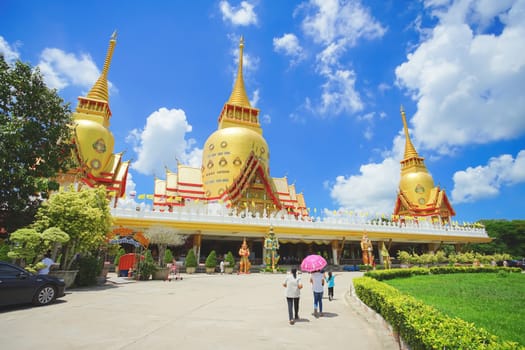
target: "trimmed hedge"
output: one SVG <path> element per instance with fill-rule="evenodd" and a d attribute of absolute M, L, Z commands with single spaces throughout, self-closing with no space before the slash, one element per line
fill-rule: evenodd
<path fill-rule="evenodd" d="M 519 344 L 514 342 L 502 341 L 482 328 L 478 328 L 472 323 L 467 322 L 459 318 L 450 318 L 436 309 L 410 296 L 403 294 L 394 288 L 370 277 L 353 278 L 354 287 L 357 295 L 362 301 L 381 315 L 413 350 L 434 349 L 473 349 L 500 350 L 523 349 Z"/>
<path fill-rule="evenodd" d="M 517 343 L 502 340 L 482 328 L 478 328 L 472 323 L 467 322 L 459 318 L 453 318 L 446 315 L 434 308 L 380 281 L 389 279 L 419 275 L 454 273 L 507 272 L 516 272 L 521 273 L 521 269 L 517 268 L 493 267 L 462 267 L 444 266 L 442 267 L 399 269 L 366 272 L 363 277 L 353 279 L 353 283 L 356 293 L 360 300 L 381 315 L 413 350 L 426 349 L 476 349 L 496 350 L 525 349 Z"/>
<path fill-rule="evenodd" d="M 436 267 L 425 268 L 417 267 L 386 270 L 375 270 L 366 272 L 364 276 L 370 277 L 380 281 L 389 279 L 409 277 L 419 275 L 440 274 L 463 273 L 496 273 L 502 271 L 516 273 L 521 273 L 521 268 L 497 267 L 488 266 L 482 267 L 460 266 L 434 266 Z"/>

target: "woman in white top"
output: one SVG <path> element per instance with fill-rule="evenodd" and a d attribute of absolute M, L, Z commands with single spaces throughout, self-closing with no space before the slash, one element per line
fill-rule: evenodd
<path fill-rule="evenodd" d="M 285 292 L 285 296 L 287 300 L 288 307 L 289 321 L 290 324 L 293 325 L 295 321 L 299 319 L 298 311 L 299 307 L 300 290 L 302 287 L 301 279 L 297 275 L 297 269 L 292 267 L 291 272 L 286 278 L 282 286 L 286 288 Z M 295 318 L 292 316 L 294 315 L 293 311 L 295 311 Z M 293 304 L 293 310 L 291 309 Z"/>

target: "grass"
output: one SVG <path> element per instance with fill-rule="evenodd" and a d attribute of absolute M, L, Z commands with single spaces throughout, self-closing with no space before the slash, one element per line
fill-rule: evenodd
<path fill-rule="evenodd" d="M 515 341 L 525 346 L 525 274 L 503 273 L 447 274 L 441 275 L 419 276 L 389 280 L 384 282 L 434 307 L 447 315 L 465 320 L 485 329 L 504 340 Z"/>

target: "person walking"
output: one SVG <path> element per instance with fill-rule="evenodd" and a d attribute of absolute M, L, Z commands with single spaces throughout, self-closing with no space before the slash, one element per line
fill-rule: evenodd
<path fill-rule="evenodd" d="M 328 291 L 328 295 L 329 301 L 332 301 L 334 298 L 334 294 L 335 276 L 337 275 L 333 275 L 331 271 L 329 271 L 327 276 L 325 278 L 326 284 L 327 282 Z"/>
<path fill-rule="evenodd" d="M 312 286 L 314 301 L 314 316 L 316 317 L 323 316 L 323 308 L 322 301 L 324 289 L 325 280 L 323 275 L 320 270 L 312 272 L 310 279 Z"/>
<path fill-rule="evenodd" d="M 297 268 L 292 268 L 290 274 L 286 278 L 282 286 L 286 288 L 285 292 L 285 296 L 287 301 L 289 321 L 290 325 L 292 325 L 296 322 L 294 321 L 299 319 L 299 313 L 298 315 L 299 308 L 300 290 L 303 286 L 300 277 L 297 276 Z M 293 316 L 295 311 L 295 317 Z"/>

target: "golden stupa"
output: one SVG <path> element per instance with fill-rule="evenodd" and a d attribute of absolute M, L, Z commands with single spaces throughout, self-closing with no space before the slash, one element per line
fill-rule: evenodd
<path fill-rule="evenodd" d="M 289 185 L 287 178 L 271 178 L 269 172 L 269 147 L 262 134 L 262 129 L 259 120 L 259 110 L 251 106 L 245 88 L 243 76 L 243 57 L 244 41 L 241 36 L 239 48 L 239 59 L 237 75 L 230 97 L 223 107 L 218 119 L 218 130 L 211 134 L 205 143 L 203 151 L 202 166 L 198 169 L 179 164 L 176 172 L 166 171 L 166 180 L 155 179 L 154 209 L 168 210 L 174 206 L 185 205 L 192 201 L 219 202 L 240 210 L 248 209 L 252 212 L 269 213 L 283 209 L 295 215 L 308 216 L 303 195 L 295 193 L 295 185 Z"/>
<path fill-rule="evenodd" d="M 119 198 L 124 195 L 129 162 L 122 162 L 122 153 L 114 154 L 114 138 L 109 128 L 111 113 L 109 102 L 107 75 L 109 70 L 116 41 L 116 31 L 111 37 L 102 73 L 87 95 L 78 98 L 79 102 L 73 116 L 73 132 L 74 156 L 77 166 L 67 174 L 62 175 L 60 180 L 62 184 L 82 182 L 90 187 L 104 185 L 111 197 Z"/>
<path fill-rule="evenodd" d="M 424 158 L 420 157 L 415 149 L 409 135 L 405 112 L 401 106 L 401 114 L 403 123 L 405 138 L 405 147 L 404 158 L 401 162 L 401 177 L 399 185 L 399 190 L 395 204 L 394 212 L 394 216 L 429 217 L 434 221 L 440 220 L 443 222 L 449 222 L 451 217 L 456 215 L 446 195 L 445 191 L 434 185 L 434 181 L 427 169 L 424 162 Z"/>

